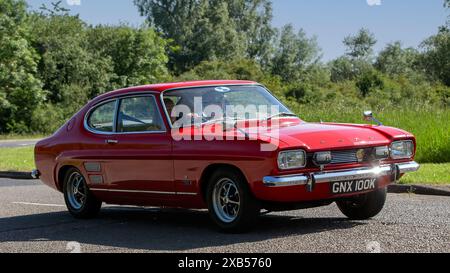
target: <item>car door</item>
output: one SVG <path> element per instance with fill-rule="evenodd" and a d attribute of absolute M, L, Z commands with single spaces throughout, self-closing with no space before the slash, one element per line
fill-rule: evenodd
<path fill-rule="evenodd" d="M 121 193 L 121 197 L 146 198 L 162 198 L 174 195 L 172 148 L 172 139 L 165 125 L 156 99 L 153 94 L 145 94 L 122 97 L 118 98 L 115 105 L 114 133 L 100 136 L 104 146 L 101 157 L 104 179 L 104 184 L 110 192 Z"/>

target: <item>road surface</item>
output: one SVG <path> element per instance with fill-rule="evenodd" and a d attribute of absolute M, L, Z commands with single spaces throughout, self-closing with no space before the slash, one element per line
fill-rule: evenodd
<path fill-rule="evenodd" d="M 74 219 L 66 212 L 62 195 L 43 185 L 38 181 L 27 181 L 0 179 L 0 252 L 146 252 L 216 252 L 235 253 L 270 252 L 355 252 L 359 253 L 374 252 L 450 252 L 450 197 L 438 197 L 390 194 L 384 211 L 374 219 L 369 221 L 349 221 L 344 218 L 335 205 L 322 208 L 271 214 L 263 217 L 255 230 L 249 234 L 229 235 L 217 232 L 205 211 L 190 211 L 165 209 L 106 206 L 97 219 L 84 221 Z"/>
<path fill-rule="evenodd" d="M 3 148 L 24 147 L 33 146 L 40 140 L 0 140 L 0 149 Z"/>

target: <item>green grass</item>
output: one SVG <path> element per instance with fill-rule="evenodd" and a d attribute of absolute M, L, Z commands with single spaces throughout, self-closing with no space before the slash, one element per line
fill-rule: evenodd
<path fill-rule="evenodd" d="M 446 163 L 442 164 L 421 164 L 421 168 L 418 172 L 405 175 L 401 180 L 400 183 L 405 184 L 418 184 L 441 185 L 450 185 L 450 163 Z"/>
<path fill-rule="evenodd" d="M 18 148 L 0 148 L 0 171 L 30 171 L 35 168 L 34 159 L 34 147 L 22 147 Z"/>

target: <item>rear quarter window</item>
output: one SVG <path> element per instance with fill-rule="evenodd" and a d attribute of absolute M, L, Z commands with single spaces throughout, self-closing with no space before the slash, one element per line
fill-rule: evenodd
<path fill-rule="evenodd" d="M 101 105 L 97 107 L 90 113 L 87 124 L 89 128 L 95 131 L 102 132 L 114 132 L 114 123 L 115 111 L 116 101 L 112 101 Z"/>

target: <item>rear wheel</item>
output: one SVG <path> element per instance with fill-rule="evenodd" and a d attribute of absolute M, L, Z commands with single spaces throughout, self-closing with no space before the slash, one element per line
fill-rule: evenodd
<path fill-rule="evenodd" d="M 64 181 L 63 191 L 66 205 L 69 211 L 74 217 L 83 219 L 92 218 L 96 216 L 99 212 L 102 204 L 102 202 L 93 196 L 88 187 L 87 183 L 85 179 L 78 169 L 72 167 L 66 174 Z"/>
<path fill-rule="evenodd" d="M 255 221 L 259 215 L 260 209 L 259 202 L 252 196 L 246 180 L 241 174 L 231 169 L 224 168 L 216 172 L 211 178 L 208 185 L 206 197 L 210 215 L 214 222 L 224 231 L 234 233 L 244 232 L 250 229 L 255 223 Z"/>
<path fill-rule="evenodd" d="M 380 189 L 370 193 L 358 196 L 349 200 L 344 200 L 336 202 L 341 212 L 349 218 L 353 220 L 364 220 L 369 219 L 379 214 L 384 207 L 387 195 L 387 190 L 386 188 Z"/>

